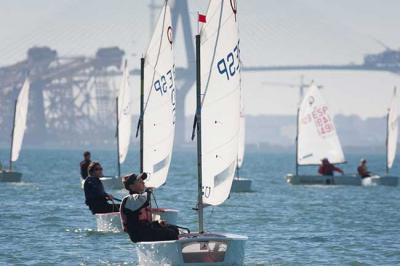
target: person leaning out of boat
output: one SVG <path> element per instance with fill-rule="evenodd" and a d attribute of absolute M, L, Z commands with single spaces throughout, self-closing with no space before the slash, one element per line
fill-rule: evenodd
<path fill-rule="evenodd" d="M 100 179 L 103 175 L 103 168 L 99 162 L 91 162 L 88 168 L 88 172 L 89 176 L 85 180 L 84 184 L 85 202 L 93 214 L 100 213 L 119 212 L 120 204 L 114 204 L 114 202 L 111 204 L 106 201 L 110 200 L 113 201 L 113 197 L 111 194 L 107 194 L 104 189 L 103 185 Z"/>
<path fill-rule="evenodd" d="M 80 162 L 80 173 L 83 180 L 88 176 L 88 168 L 91 162 L 91 155 L 89 151 L 85 151 L 83 154 L 84 160 Z"/>
<path fill-rule="evenodd" d="M 359 166 L 357 168 L 358 175 L 362 178 L 370 177 L 371 175 L 372 174 L 368 171 L 367 164 L 367 160 L 365 159 L 361 159 L 360 162 Z"/>
<path fill-rule="evenodd" d="M 334 172 L 338 172 L 342 174 L 342 175 L 344 174 L 343 170 L 338 167 L 334 166 L 336 165 L 331 164 L 327 158 L 323 158 L 321 161 L 321 164 L 319 168 L 318 172 L 320 175 L 329 176 L 333 176 L 334 174 Z"/>
<path fill-rule="evenodd" d="M 127 232 L 132 242 L 153 241 L 159 241 L 174 240 L 178 239 L 179 230 L 177 226 L 168 224 L 163 221 L 152 221 L 152 218 L 150 204 L 150 199 L 152 191 L 151 189 L 145 187 L 144 181 L 147 177 L 146 173 L 139 174 L 141 175 L 131 174 L 123 177 L 123 181 L 125 188 L 129 191 L 129 195 L 125 196 L 121 204 L 120 212 L 122 224 L 125 232 Z"/>

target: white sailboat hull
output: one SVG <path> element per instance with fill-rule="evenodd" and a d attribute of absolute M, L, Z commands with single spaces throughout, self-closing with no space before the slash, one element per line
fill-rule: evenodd
<path fill-rule="evenodd" d="M 0 182 L 21 182 L 22 174 L 23 173 L 11 171 L 6 171 L 2 170 L 4 171 L 0 171 Z"/>
<path fill-rule="evenodd" d="M 204 266 L 213 265 L 243 265 L 245 252 L 245 244 L 247 237 L 237 235 L 222 233 L 213 234 L 209 233 L 201 234 L 195 233 L 182 235 L 179 240 L 152 242 L 141 242 L 136 245 L 139 261 L 139 265 L 200 265 Z"/>
<path fill-rule="evenodd" d="M 111 212 L 113 213 L 95 214 L 96 217 L 97 231 L 104 232 L 122 232 L 123 230 L 119 212 Z M 177 224 L 178 211 L 173 209 L 154 208 L 152 211 L 152 218 L 155 222 L 161 220 L 165 221 L 169 224 L 173 224 L 173 225 Z"/>
<path fill-rule="evenodd" d="M 367 182 L 370 180 L 373 185 L 377 185 L 394 186 L 398 186 L 399 181 L 399 177 L 393 176 L 371 176 L 373 177 L 363 179 L 363 184 L 365 185 L 369 185 L 365 182 Z"/>
<path fill-rule="evenodd" d="M 375 185 L 398 186 L 398 177 L 390 176 L 385 176 L 381 177 L 376 175 L 366 178 L 362 179 L 356 175 L 345 175 L 333 176 L 311 175 L 298 175 L 288 174 L 285 178 L 287 182 L 293 185 L 345 185 L 362 186 Z"/>
<path fill-rule="evenodd" d="M 232 183 L 231 192 L 250 192 L 252 191 L 251 186 L 252 182 L 250 179 L 242 178 L 234 178 Z"/>

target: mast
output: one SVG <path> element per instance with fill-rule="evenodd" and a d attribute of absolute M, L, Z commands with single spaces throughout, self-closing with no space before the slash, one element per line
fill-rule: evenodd
<path fill-rule="evenodd" d="M 9 171 L 12 171 L 12 159 L 13 147 L 14 137 L 14 133 L 16 121 L 16 112 L 17 104 L 18 100 L 15 100 L 14 108 L 13 123 L 12 131 L 11 136 L 11 143 L 10 152 L 9 167 Z"/>
<path fill-rule="evenodd" d="M 143 171 L 143 143 L 144 129 L 143 125 L 144 121 L 144 76 L 144 64 L 145 60 L 144 57 L 142 57 L 140 63 L 141 61 L 141 65 L 140 80 L 141 81 L 140 88 L 140 122 L 139 120 L 140 126 L 140 173 L 144 172 Z"/>
<path fill-rule="evenodd" d="M 295 147 L 296 145 L 295 151 L 296 155 L 295 156 L 295 169 L 296 177 L 298 174 L 298 144 L 299 128 L 299 119 L 300 105 L 297 110 L 296 123 L 296 130 Z"/>
<path fill-rule="evenodd" d="M 197 34 L 196 37 L 196 118 L 197 140 L 197 155 L 198 177 L 198 196 L 197 203 L 198 219 L 199 233 L 204 233 L 203 214 L 203 200 L 202 195 L 203 197 L 202 182 L 202 152 L 201 147 L 202 149 L 201 126 L 201 72 L 200 65 L 201 67 L 200 60 L 200 34 Z"/>
<path fill-rule="evenodd" d="M 117 96 L 116 98 L 116 129 L 117 147 L 117 161 L 118 179 L 121 175 L 121 171 L 120 154 L 119 135 L 119 108 L 118 103 L 119 105 L 119 100 Z"/>

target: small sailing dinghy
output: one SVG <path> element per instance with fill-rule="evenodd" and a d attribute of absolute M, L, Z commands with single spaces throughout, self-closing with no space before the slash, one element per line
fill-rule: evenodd
<path fill-rule="evenodd" d="M 243 103 L 243 99 L 242 88 L 241 89 L 241 101 L 240 122 L 239 136 L 238 159 L 236 173 L 235 177 L 232 184 L 231 192 L 250 192 L 252 191 L 251 186 L 252 181 L 250 179 L 244 178 L 240 176 L 240 169 L 243 163 L 244 156 L 245 150 L 245 119 Z"/>
<path fill-rule="evenodd" d="M 9 169 L 6 170 L 4 169 L 0 171 L 0 182 L 20 182 L 22 177 L 22 173 L 14 171 L 12 166 L 14 162 L 18 160 L 23 141 L 24 135 L 26 128 L 27 115 L 28 113 L 29 98 L 30 82 L 28 78 L 25 81 L 16 101 L 15 101 L 13 126 L 12 130 L 11 139 L 11 145 L 10 154 Z"/>
<path fill-rule="evenodd" d="M 395 91 L 387 116 L 387 139 L 386 143 L 387 153 L 387 172 L 386 176 L 374 175 L 363 179 L 358 175 L 343 175 L 333 176 L 311 175 L 298 175 L 298 165 L 319 165 L 322 158 L 327 158 L 332 163 L 341 163 L 345 162 L 343 152 L 332 120 L 329 114 L 327 106 L 321 94 L 316 86 L 312 85 L 298 109 L 296 147 L 296 175 L 289 174 L 285 177 L 287 182 L 291 184 L 318 185 L 350 185 L 361 186 L 378 185 L 397 186 L 399 177 L 393 176 L 389 176 L 388 171 L 392 167 L 396 153 L 398 132 L 398 109 L 399 99 Z"/>
<path fill-rule="evenodd" d="M 316 85 L 312 84 L 303 98 L 299 106 L 297 113 L 296 159 L 296 175 L 289 174 L 285 177 L 287 182 L 291 184 L 318 185 L 361 185 L 361 178 L 356 175 L 342 175 L 334 176 L 312 175 L 298 175 L 298 169 L 300 165 L 320 165 L 323 158 L 327 158 L 333 164 L 345 163 L 345 159 L 333 120 L 330 114 L 329 109 L 319 89 Z"/>
<path fill-rule="evenodd" d="M 148 48 L 144 58 L 141 58 L 140 116 L 137 135 L 140 135 L 140 172 L 147 172 L 146 186 L 156 189 L 165 184 L 168 175 L 172 154 L 175 131 L 175 79 L 174 58 L 172 40 L 171 16 L 169 8 L 165 6 L 162 11 L 158 21 Z M 116 213 L 96 214 L 97 220 L 97 227 L 99 231 L 121 231 L 122 229 L 119 213 L 115 212 Z M 124 116 L 120 115 L 119 125 L 123 124 L 125 128 L 119 127 L 119 161 L 124 162 L 129 143 L 131 124 L 127 116 L 124 122 Z M 178 211 L 170 208 L 151 208 L 152 220 L 163 220 L 170 224 L 177 224 Z M 126 102 L 125 108 L 131 108 L 132 103 Z M 125 98 L 127 94 L 124 96 L 120 93 L 119 99 Z M 129 129 L 129 138 L 127 135 Z"/>
<path fill-rule="evenodd" d="M 389 171 L 392 167 L 395 160 L 397 147 L 398 133 L 398 108 L 400 101 L 396 88 L 394 88 L 393 96 L 391 102 L 387 115 L 386 144 L 386 175 L 382 176 L 383 177 L 374 176 L 367 178 L 366 182 L 379 185 L 397 186 L 399 182 L 399 177 L 395 176 L 389 175 Z"/>
<path fill-rule="evenodd" d="M 247 237 L 226 233 L 217 233 L 205 232 L 203 222 L 203 209 L 207 206 L 221 204 L 228 198 L 237 164 L 239 130 L 240 126 L 240 71 L 238 26 L 236 15 L 236 1 L 230 0 L 211 0 L 209 4 L 206 17 L 207 21 L 202 27 L 200 35 L 196 35 L 196 53 L 197 79 L 196 100 L 197 104 L 195 124 L 197 135 L 198 183 L 197 209 L 198 215 L 199 232 L 180 235 L 179 240 L 152 242 L 140 242 L 136 244 L 140 265 L 242 265 L 244 260 L 244 248 Z M 166 13 L 170 12 L 166 3 Z"/>

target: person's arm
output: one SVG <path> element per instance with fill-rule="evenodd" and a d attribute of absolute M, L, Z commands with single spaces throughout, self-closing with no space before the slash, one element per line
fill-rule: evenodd
<path fill-rule="evenodd" d="M 344 172 L 341 168 L 334 166 L 334 170 L 342 174 L 343 176 Z"/>
<path fill-rule="evenodd" d="M 368 175 L 370 174 L 370 171 L 369 173 L 368 168 L 369 167 L 365 166 L 365 174 Z"/>

